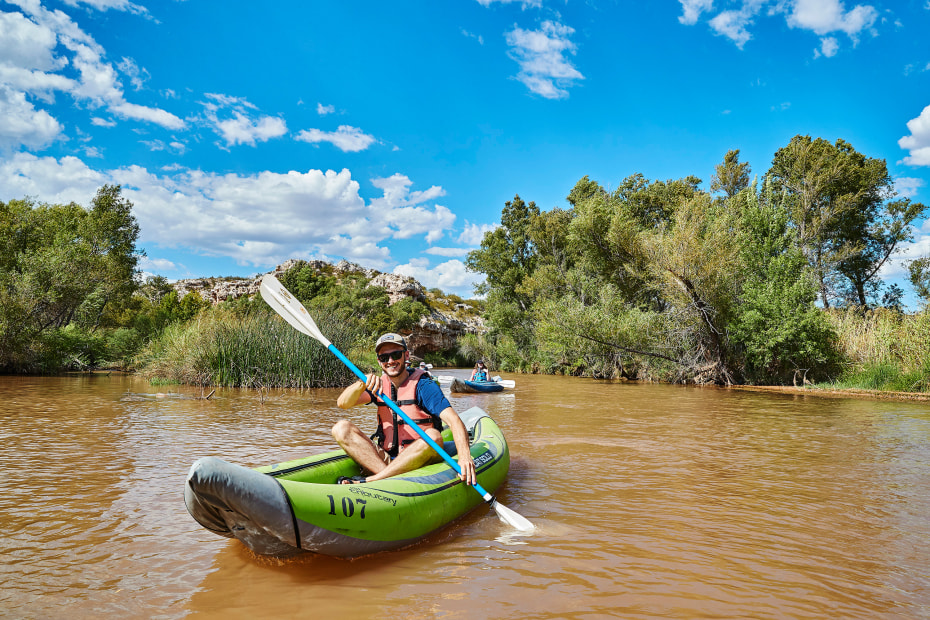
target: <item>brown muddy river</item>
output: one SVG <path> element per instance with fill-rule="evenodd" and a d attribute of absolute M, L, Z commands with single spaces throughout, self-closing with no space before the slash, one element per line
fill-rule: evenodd
<path fill-rule="evenodd" d="M 516 536 L 485 505 L 414 548 L 348 561 L 308 555 L 285 560 L 256 557 L 240 544 L 203 530 L 185 511 L 182 488 L 191 462 L 206 454 L 253 467 L 335 448 L 328 429 L 343 413 L 334 404 L 339 390 L 271 392 L 263 404 L 255 391 L 219 390 L 212 401 L 194 400 L 200 389 L 155 387 L 131 377 L 97 375 L 60 378 L 0 378 L 0 616 L 16 618 L 502 618 L 930 618 L 930 404 L 781 395 L 656 385 L 632 385 L 571 378 L 506 375 L 518 385 L 511 393 L 452 396 L 459 412 L 477 404 L 497 420 L 510 441 L 513 467 L 498 499 L 536 524 L 533 535 Z M 373 410 L 356 407 L 351 418 L 372 428 Z"/>

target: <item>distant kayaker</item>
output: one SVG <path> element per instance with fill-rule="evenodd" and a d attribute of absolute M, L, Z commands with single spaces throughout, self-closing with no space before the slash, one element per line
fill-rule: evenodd
<path fill-rule="evenodd" d="M 429 374 L 428 368 L 425 362 L 420 362 L 419 367 L 419 368 L 423 373 L 425 377 L 432 379 L 432 376 L 430 372 Z"/>
<path fill-rule="evenodd" d="M 487 368 L 482 360 L 479 360 L 476 364 L 474 369 L 469 380 L 479 382 L 484 382 L 489 381 L 488 372 Z"/>
<path fill-rule="evenodd" d="M 467 429 L 437 384 L 430 380 L 419 381 L 425 375 L 419 367 L 408 371 L 409 353 L 405 339 L 397 333 L 386 333 L 377 340 L 375 350 L 383 375 L 369 374 L 366 382 L 358 381 L 346 388 L 338 397 L 337 405 L 344 410 L 357 405 L 372 403 L 377 404 L 378 426 L 374 442 L 353 423 L 343 419 L 336 423 L 332 430 L 333 436 L 345 452 L 370 475 L 339 478 L 340 483 L 372 482 L 410 471 L 443 459 L 428 444 L 379 398 L 383 386 L 389 386 L 390 398 L 438 444 L 442 445 L 441 431 L 443 421 L 451 428 L 457 451 L 462 480 L 469 484 L 476 483 L 476 469 L 471 456 Z"/>

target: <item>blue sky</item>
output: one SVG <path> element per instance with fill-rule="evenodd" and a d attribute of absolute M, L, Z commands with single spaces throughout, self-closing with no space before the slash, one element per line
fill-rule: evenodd
<path fill-rule="evenodd" d="M 247 2 L 88 0 L 0 0 L 0 200 L 28 197 L 51 203 L 74 201 L 86 206 L 103 183 L 120 183 L 140 222 L 144 272 L 178 278 L 258 274 L 289 258 L 345 259 L 384 271 L 410 274 L 426 285 L 469 297 L 478 275 L 465 271 L 464 257 L 498 221 L 503 204 L 516 194 L 546 210 L 559 206 L 584 174 L 610 188 L 635 172 L 661 181 L 694 174 L 708 187 L 713 169 L 735 147 L 756 175 L 766 173 L 775 152 L 798 134 L 846 140 L 866 156 L 886 159 L 899 194 L 930 203 L 930 0 L 855 3 L 838 0 L 780 0 L 611 2 L 466 0 L 453 1 Z M 901 281 L 903 260 L 930 254 L 930 224 L 921 221 L 911 243 L 885 272 L 887 281 Z"/>

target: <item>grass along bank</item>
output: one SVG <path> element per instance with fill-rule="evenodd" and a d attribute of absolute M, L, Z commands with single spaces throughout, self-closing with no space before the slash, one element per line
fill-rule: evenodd
<path fill-rule="evenodd" d="M 834 381 L 817 383 L 817 387 L 824 389 L 854 389 L 896 392 L 930 392 L 930 311 L 926 309 L 913 315 L 882 308 L 863 312 L 856 309 L 827 311 L 827 316 L 837 335 L 837 347 L 845 361 L 842 372 Z"/>
<path fill-rule="evenodd" d="M 313 388 L 341 386 L 349 383 L 354 377 L 345 365 L 315 340 L 297 331 L 270 311 L 254 312 L 244 315 L 218 307 L 202 313 L 189 322 L 170 325 L 137 356 L 138 373 L 156 383 L 176 383 L 193 385 L 235 387 Z M 357 330 L 328 313 L 319 313 L 315 318 L 320 328 L 341 351 L 352 352 L 359 340 Z M 370 367 L 375 358 L 369 360 L 363 359 Z"/>

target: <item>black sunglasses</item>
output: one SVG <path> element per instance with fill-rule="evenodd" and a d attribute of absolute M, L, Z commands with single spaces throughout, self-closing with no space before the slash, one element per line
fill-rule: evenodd
<path fill-rule="evenodd" d="M 388 353 L 382 354 L 377 355 L 377 359 L 382 363 L 386 363 L 390 360 L 400 360 L 404 356 L 405 350 L 397 350 Z"/>

